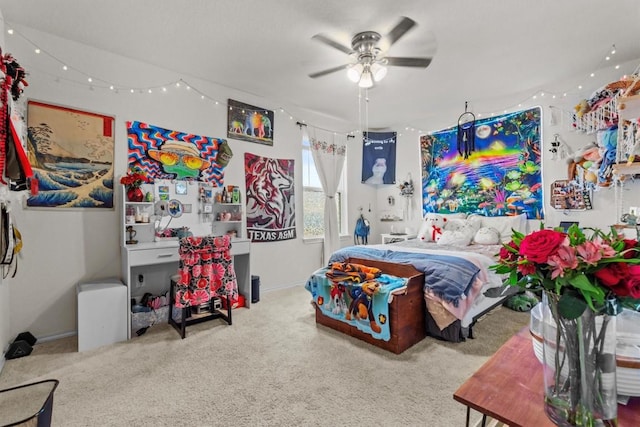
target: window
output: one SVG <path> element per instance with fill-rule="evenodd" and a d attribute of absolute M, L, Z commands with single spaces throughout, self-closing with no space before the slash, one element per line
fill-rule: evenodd
<path fill-rule="evenodd" d="M 302 156 L 303 182 L 303 215 L 304 231 L 303 236 L 305 239 L 324 238 L 324 205 L 325 195 L 322 189 L 318 173 L 315 166 L 308 140 L 303 139 Z M 346 205 L 346 193 L 345 189 L 346 175 L 346 167 L 343 167 L 342 175 L 335 200 L 337 204 L 339 231 L 340 234 L 346 233 L 346 217 L 345 213 Z"/>

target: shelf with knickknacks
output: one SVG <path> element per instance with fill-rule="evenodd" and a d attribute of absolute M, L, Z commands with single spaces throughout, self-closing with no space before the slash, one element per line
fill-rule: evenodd
<path fill-rule="evenodd" d="M 219 235 L 228 234 L 235 238 L 243 238 L 243 213 L 241 201 L 240 190 L 239 186 L 227 185 L 215 194 L 215 202 L 212 207 L 213 221 L 212 220 L 213 235 Z"/>

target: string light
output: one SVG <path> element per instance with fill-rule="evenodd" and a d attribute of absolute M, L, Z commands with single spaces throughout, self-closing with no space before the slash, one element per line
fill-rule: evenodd
<path fill-rule="evenodd" d="M 64 71 L 72 70 L 86 77 L 89 84 L 84 84 L 92 91 L 97 88 L 102 89 L 107 89 L 116 94 L 125 89 L 107 81 L 90 76 L 81 70 L 69 65 L 52 54 L 40 48 L 33 42 L 18 31 L 12 28 L 8 28 L 6 32 L 10 35 L 17 35 L 27 42 L 33 47 L 36 54 L 44 54 L 60 64 L 61 69 Z M 168 92 L 167 87 L 174 86 L 178 89 L 181 89 L 183 85 L 187 91 L 197 93 L 201 100 L 208 100 L 214 102 L 215 105 L 220 105 L 221 101 L 214 99 L 181 79 L 161 85 L 136 88 L 129 88 L 131 94 L 135 92 L 153 94 L 155 88 L 164 93 Z M 522 103 L 532 99 L 536 100 L 538 96 L 545 97 L 545 92 L 541 91 L 537 91 L 517 104 L 517 108 L 522 108 Z M 612 56 L 616 54 L 616 46 L 613 44 L 609 53 L 603 57 L 605 63 L 611 60 Z M 286 111 L 283 107 L 279 107 L 279 111 L 283 114 L 288 115 L 290 120 L 294 119 L 293 115 Z M 562 95 L 549 93 L 553 99 L 560 96 L 564 98 L 568 96 L 568 92 L 563 92 Z M 485 115 L 495 116 L 495 112 L 489 113 L 477 113 L 476 115 L 479 119 Z M 361 132 L 359 128 L 352 131 L 347 132 L 347 136 L 353 137 L 353 135 Z M 75 84 L 84 85 L 80 82 L 64 78 L 65 81 Z M 416 129 L 406 126 L 405 129 L 415 133 Z M 511 109 L 516 107 L 513 106 L 503 110 L 505 115 Z M 616 64 L 613 69 L 617 70 L 620 69 L 620 64 Z M 56 76 L 54 78 L 55 82 L 60 82 L 60 77 Z M 319 129 L 331 132 L 337 131 L 316 127 Z M 595 72 L 590 72 L 589 77 L 595 77 Z M 582 90 L 583 86 L 578 84 L 578 90 Z M 364 100 L 366 105 L 369 102 L 368 97 Z M 422 129 L 417 131 L 422 134 Z M 227 105 L 225 100 L 222 104 Z"/>

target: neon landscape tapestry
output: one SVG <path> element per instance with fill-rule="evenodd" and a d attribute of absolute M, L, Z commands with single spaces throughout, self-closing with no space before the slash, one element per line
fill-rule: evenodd
<path fill-rule="evenodd" d="M 541 108 L 535 108 L 475 121 L 475 150 L 466 158 L 457 148 L 457 126 L 421 136 L 422 178 L 422 198 L 423 214 L 431 212 L 440 213 L 462 212 L 493 216 L 515 215 L 526 213 L 528 219 L 544 219 L 541 176 Z"/>

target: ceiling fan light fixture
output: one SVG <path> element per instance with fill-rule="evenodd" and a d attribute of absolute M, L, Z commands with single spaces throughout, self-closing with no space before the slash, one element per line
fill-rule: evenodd
<path fill-rule="evenodd" d="M 348 68 L 347 75 L 347 76 L 352 82 L 357 83 L 359 82 L 364 68 L 362 64 L 358 63 Z"/>
<path fill-rule="evenodd" d="M 374 81 L 378 82 L 380 81 L 386 76 L 387 72 L 387 68 L 379 63 L 375 63 L 371 65 L 370 70 L 373 77 Z"/>
<path fill-rule="evenodd" d="M 371 88 L 373 85 L 373 77 L 370 70 L 369 69 L 365 69 L 361 76 L 359 83 L 358 82 L 359 87 L 364 88 Z"/>

